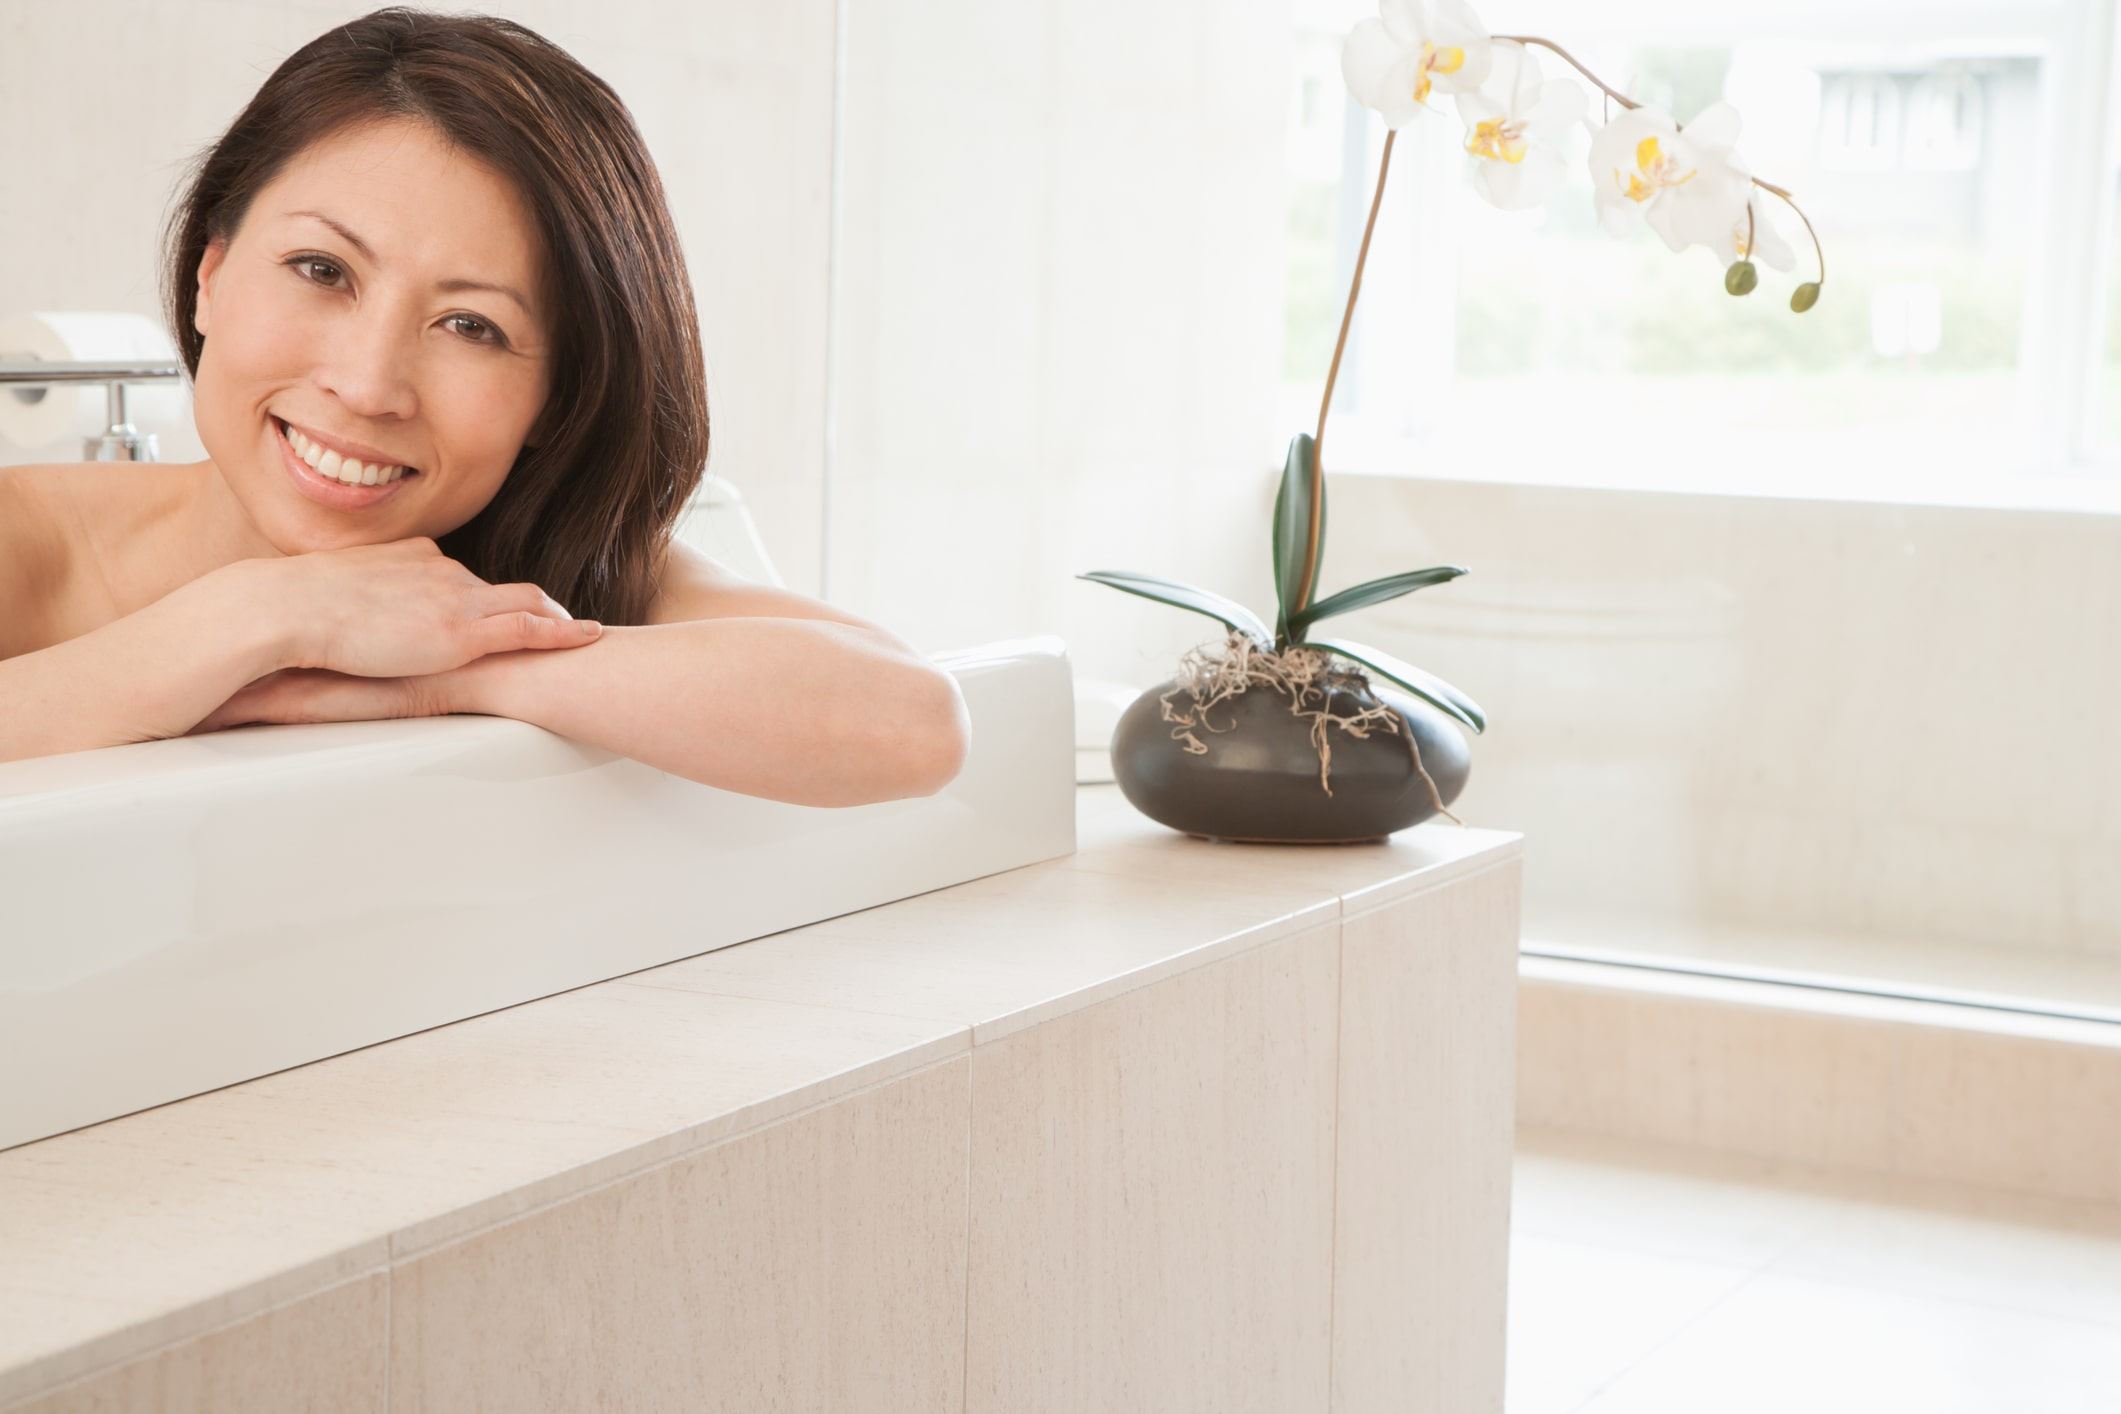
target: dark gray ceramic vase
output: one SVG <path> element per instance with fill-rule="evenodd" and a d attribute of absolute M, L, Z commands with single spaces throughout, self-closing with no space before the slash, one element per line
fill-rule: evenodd
<path fill-rule="evenodd" d="M 1294 715 L 1288 694 L 1257 683 L 1208 710 L 1206 721 L 1214 730 L 1192 729 L 1209 750 L 1195 755 L 1170 735 L 1176 724 L 1163 721 L 1160 697 L 1175 685 L 1168 681 L 1146 690 L 1120 715 L 1111 744 L 1112 768 L 1123 795 L 1148 818 L 1190 835 L 1236 842 L 1309 843 L 1371 843 L 1436 814 L 1435 801 L 1414 765 L 1406 737 L 1374 723 L 1363 740 L 1329 724 L 1331 795 L 1321 786 L 1319 754 L 1311 739 L 1313 718 Z M 1469 743 L 1449 716 L 1419 699 L 1372 681 L 1371 696 L 1342 689 L 1332 692 L 1332 714 L 1349 717 L 1381 700 L 1414 732 L 1424 766 L 1446 806 L 1462 792 L 1470 771 Z M 1191 709 L 1191 694 L 1182 690 L 1171 701 L 1175 709 Z"/>

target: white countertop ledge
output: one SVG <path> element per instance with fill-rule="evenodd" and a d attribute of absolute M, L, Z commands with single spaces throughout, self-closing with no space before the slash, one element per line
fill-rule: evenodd
<path fill-rule="evenodd" d="M 1078 852 L 430 1029 L 0 1152 L 0 1404 L 26 1398 L 486 1228 L 1184 970 L 1387 903 L 1520 856 L 1519 834 L 1431 822 L 1360 847 L 1239 845 L 1186 838 L 1138 815 L 1111 784 L 1078 790 Z"/>

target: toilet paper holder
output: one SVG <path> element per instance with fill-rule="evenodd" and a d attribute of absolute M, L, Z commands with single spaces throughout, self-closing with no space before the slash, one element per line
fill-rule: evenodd
<path fill-rule="evenodd" d="M 83 438 L 83 458 L 89 461 L 159 461 L 157 436 L 134 429 L 126 412 L 126 384 L 178 379 L 182 374 L 182 364 L 173 360 L 111 360 L 71 362 L 0 358 L 0 386 L 13 387 L 15 397 L 35 402 L 48 394 L 45 384 L 99 382 L 108 385 L 108 425 L 102 434 Z"/>

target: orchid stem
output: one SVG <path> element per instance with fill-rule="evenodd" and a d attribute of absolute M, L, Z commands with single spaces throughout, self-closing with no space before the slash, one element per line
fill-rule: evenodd
<path fill-rule="evenodd" d="M 1517 36 L 1495 35 L 1493 40 L 1513 42 L 1523 45 L 1536 45 L 1552 52 L 1574 68 L 1598 88 L 1609 98 L 1620 103 L 1623 107 L 1631 110 L 1641 106 L 1638 102 L 1606 84 L 1564 49 L 1548 40 L 1534 36 Z"/>
<path fill-rule="evenodd" d="M 1323 516 L 1323 447 L 1328 413 L 1351 326 L 1372 239 L 1388 177 L 1396 129 L 1387 129 L 1378 175 L 1322 397 L 1313 446 L 1314 469 L 1303 568 L 1295 600 L 1297 609 L 1308 607 L 1315 587 L 1313 580 Z M 1561 46 L 1540 37 L 1497 35 L 1494 40 L 1541 47 L 1553 53 L 1597 87 L 1610 100 L 1631 111 L 1643 105 L 1604 82 Z M 1808 217 L 1785 189 L 1752 177 L 1752 183 L 1782 199 L 1799 216 L 1811 238 L 1820 269 L 1819 284 L 1825 281 L 1824 250 Z M 1754 239 L 1753 212 L 1748 202 L 1747 257 Z"/>
<path fill-rule="evenodd" d="M 1795 212 L 1803 223 L 1813 243 L 1819 270 L 1818 283 L 1823 286 L 1826 276 L 1823 248 L 1812 223 L 1787 190 L 1757 178 L 1751 178 L 1753 184 L 1777 196 Z"/>
<path fill-rule="evenodd" d="M 1643 105 L 1606 84 L 1572 55 L 1553 42 L 1536 36 L 1495 35 L 1494 40 L 1513 42 L 1523 45 L 1535 45 L 1548 50 L 1575 69 L 1612 100 L 1631 110 Z M 1805 226 L 1814 246 L 1820 273 L 1818 283 L 1823 286 L 1826 277 L 1823 247 L 1808 217 L 1785 189 L 1757 178 L 1750 178 L 1753 184 L 1781 198 L 1799 217 Z M 1752 211 L 1748 206 L 1748 258 L 1751 252 L 1752 230 Z"/>
<path fill-rule="evenodd" d="M 1313 577 L 1323 516 L 1323 469 L 1322 450 L 1327 416 L 1350 329 L 1370 245 L 1384 194 L 1396 131 L 1388 128 L 1377 178 L 1376 189 L 1365 226 L 1339 332 L 1328 373 L 1314 437 L 1312 490 L 1302 574 L 1295 602 L 1298 609 L 1309 606 L 1314 588 Z"/>

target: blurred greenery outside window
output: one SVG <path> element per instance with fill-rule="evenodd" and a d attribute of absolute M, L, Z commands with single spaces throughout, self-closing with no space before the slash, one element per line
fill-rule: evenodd
<path fill-rule="evenodd" d="M 1791 273 L 1762 266 L 1759 288 L 1742 299 L 1724 293 L 1718 259 L 1702 248 L 1673 253 L 1646 226 L 1620 239 L 1598 229 L 1586 165 L 1589 133 L 1574 134 L 1569 184 L 1540 212 L 1497 212 L 1464 182 L 1463 127 L 1449 102 L 1401 131 L 1327 435 L 1328 469 L 1679 488 L 1828 490 L 1837 481 L 1913 498 L 1939 482 L 2062 477 L 2121 483 L 2121 243 L 2113 234 L 2112 63 L 2072 60 L 2083 34 L 2110 37 L 2115 0 L 1994 5 L 1985 25 L 1965 26 L 1965 3 L 1925 24 L 1922 5 L 1863 0 L 1791 16 L 1729 8 L 1710 18 L 1664 0 L 1620 0 L 1599 12 L 1595 33 L 1576 7 L 1489 0 L 1475 9 L 1490 28 L 1553 38 L 1620 90 L 1686 120 L 1722 96 L 1745 118 L 1738 149 L 1758 176 L 1790 188 L 1820 230 L 1828 267 L 1824 298 L 1804 316 L 1788 310 L 1789 291 L 1815 271 L 1803 225 L 1777 200 L 1762 202 L 1798 259 Z M 1282 410 L 1291 431 L 1314 421 L 1385 136 L 1382 121 L 1350 100 L 1338 70 L 1341 38 L 1375 6 L 1354 0 L 1295 0 L 1296 67 L 1288 140 L 1288 268 Z M 2099 225 L 2077 268 L 2044 228 L 2068 211 L 2071 183 L 2098 193 L 2078 203 Z M 1542 53 L 1546 77 L 1575 76 Z"/>

